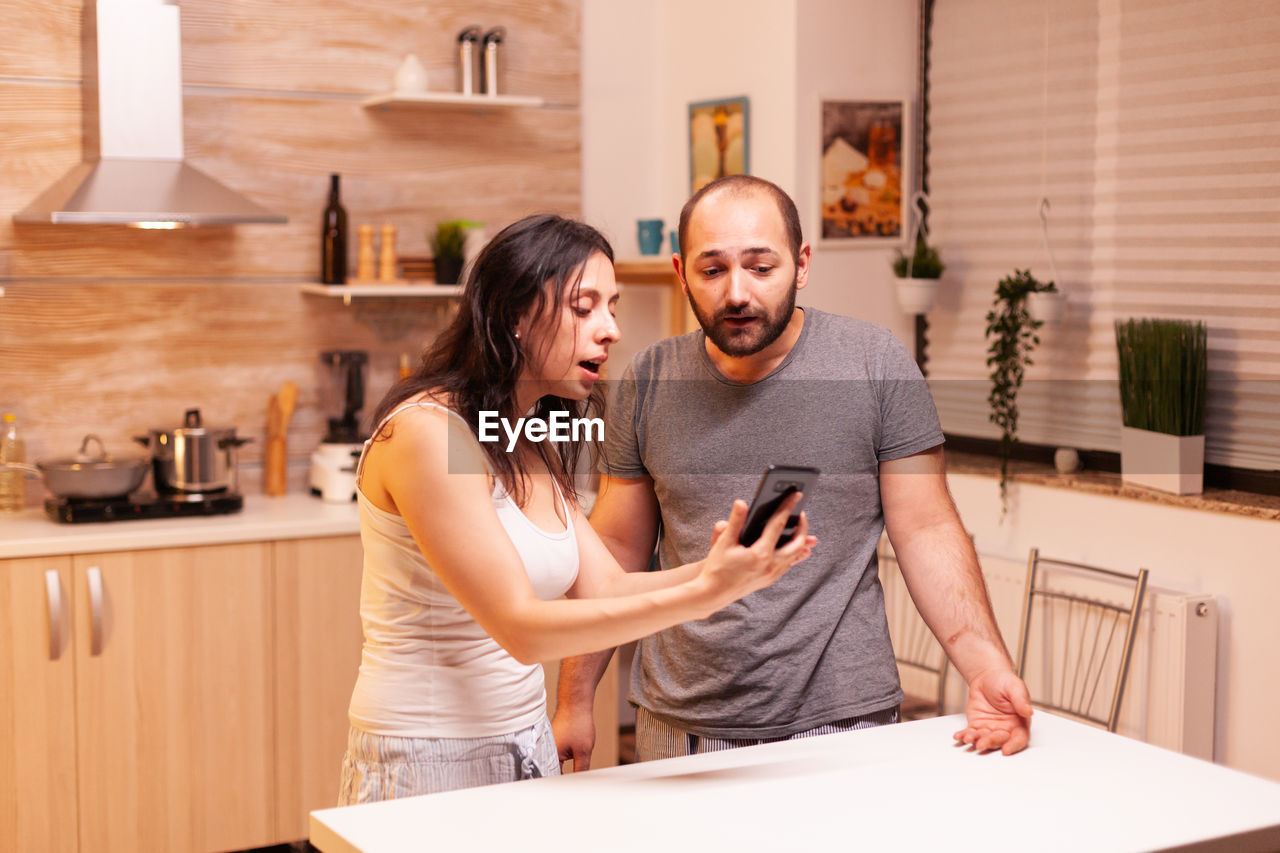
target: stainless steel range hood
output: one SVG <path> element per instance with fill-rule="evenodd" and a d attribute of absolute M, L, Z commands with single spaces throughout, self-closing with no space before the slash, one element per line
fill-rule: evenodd
<path fill-rule="evenodd" d="M 282 223 L 287 221 L 184 162 L 179 8 L 173 0 L 86 0 L 83 13 L 83 161 L 13 218 L 22 223 L 117 224 L 159 228 L 247 223 Z"/>

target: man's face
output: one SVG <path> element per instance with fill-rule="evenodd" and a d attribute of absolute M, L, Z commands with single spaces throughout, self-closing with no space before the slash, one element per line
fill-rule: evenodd
<path fill-rule="evenodd" d="M 684 259 L 684 279 L 693 312 L 710 341 L 727 356 L 742 357 L 758 354 L 779 338 L 790 322 L 795 305 L 795 292 L 807 282 L 809 248 L 803 246 L 799 267 L 792 257 L 781 214 L 775 201 L 764 192 L 736 193 L 722 190 L 702 199 L 689 220 Z"/>

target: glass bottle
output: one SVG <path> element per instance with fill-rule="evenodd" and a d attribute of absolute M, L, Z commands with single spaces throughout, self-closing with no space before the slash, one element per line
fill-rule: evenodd
<path fill-rule="evenodd" d="M 345 284 L 347 279 L 347 214 L 340 201 L 339 174 L 332 174 L 328 203 L 324 212 L 322 227 L 322 249 L 321 282 L 327 284 Z"/>
<path fill-rule="evenodd" d="M 0 469 L 0 512 L 19 512 L 25 508 L 25 472 L 18 470 Z M 16 415 L 6 413 L 3 417 L 3 431 L 0 435 L 0 463 L 25 463 L 25 443 L 18 435 Z"/>

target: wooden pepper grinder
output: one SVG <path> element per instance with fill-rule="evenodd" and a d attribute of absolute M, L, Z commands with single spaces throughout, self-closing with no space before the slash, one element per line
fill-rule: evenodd
<path fill-rule="evenodd" d="M 385 283 L 391 283 L 396 281 L 396 226 L 384 223 L 381 227 L 381 245 L 379 275 L 379 281 Z"/>
<path fill-rule="evenodd" d="M 375 277 L 374 243 L 374 227 L 370 224 L 361 224 L 357 226 L 358 242 L 358 249 L 357 280 L 363 282 L 373 281 Z"/>

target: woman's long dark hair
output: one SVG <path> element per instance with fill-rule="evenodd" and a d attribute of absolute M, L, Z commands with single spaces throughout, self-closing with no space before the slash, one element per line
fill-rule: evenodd
<path fill-rule="evenodd" d="M 614 261 L 612 248 L 602 234 L 587 224 L 548 214 L 528 216 L 504 228 L 480 252 L 466 277 L 459 313 L 426 351 L 416 370 L 393 386 L 379 404 L 373 416 L 375 426 L 405 400 L 425 391 L 444 391 L 449 403 L 478 437 L 480 411 L 494 411 L 512 423 L 527 413 L 516 411 L 516 387 L 530 350 L 547 345 L 547 337 L 557 333 L 568 284 L 580 282 L 584 263 L 597 252 Z M 526 472 L 515 464 L 503 441 L 480 443 L 499 480 L 520 506 L 526 504 Z M 585 402 L 550 396 L 541 398 L 530 416 L 548 420 L 552 412 L 565 411 L 569 418 L 604 416 L 604 390 L 598 382 Z M 555 442 L 556 461 L 546 460 L 564 496 L 577 498 L 573 480 L 583 456 L 583 441 Z M 515 336 L 516 326 L 527 316 L 533 319 L 523 341 Z M 390 436 L 386 428 L 377 439 Z"/>

